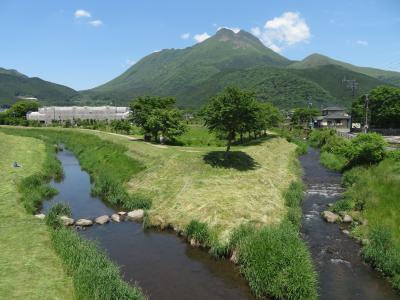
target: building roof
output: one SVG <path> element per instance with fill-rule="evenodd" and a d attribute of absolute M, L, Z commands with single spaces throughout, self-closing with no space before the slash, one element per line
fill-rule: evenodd
<path fill-rule="evenodd" d="M 327 107 L 322 110 L 324 111 L 343 111 L 346 109 L 339 107 Z"/>
<path fill-rule="evenodd" d="M 349 119 L 351 118 L 348 114 L 344 113 L 346 114 L 340 113 L 331 113 L 331 114 L 323 116 L 321 116 L 323 120 L 324 119 Z"/>

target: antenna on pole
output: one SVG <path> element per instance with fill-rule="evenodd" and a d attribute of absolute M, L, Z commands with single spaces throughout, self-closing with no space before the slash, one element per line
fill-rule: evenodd
<path fill-rule="evenodd" d="M 351 89 L 352 93 L 352 97 L 354 97 L 358 88 L 358 82 L 354 79 L 346 79 L 345 75 L 342 80 L 342 84 L 346 84 L 347 88 Z"/>
<path fill-rule="evenodd" d="M 366 94 L 365 97 L 365 120 L 364 129 L 364 133 L 367 133 L 368 131 L 368 118 L 369 100 L 368 96 L 370 95 Z"/>

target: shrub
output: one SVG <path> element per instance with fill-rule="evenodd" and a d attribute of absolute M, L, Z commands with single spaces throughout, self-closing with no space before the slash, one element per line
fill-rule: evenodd
<path fill-rule="evenodd" d="M 123 203 L 123 208 L 128 210 L 141 209 L 150 209 L 152 204 L 152 200 L 146 196 L 141 194 L 136 193 L 132 195 Z"/>
<path fill-rule="evenodd" d="M 351 140 L 350 145 L 346 153 L 346 157 L 349 161 L 348 166 L 351 167 L 358 165 L 370 165 L 375 164 L 379 162 L 384 159 L 385 155 L 385 149 L 387 145 L 385 141 L 381 135 L 374 133 L 369 133 L 367 134 L 360 134 L 355 138 Z"/>
<path fill-rule="evenodd" d="M 342 211 L 348 211 L 352 210 L 354 206 L 352 201 L 349 199 L 343 199 L 334 203 L 332 210 L 337 213 L 341 212 Z"/>
<path fill-rule="evenodd" d="M 325 140 L 325 144 L 321 147 L 321 151 L 323 152 L 327 152 L 332 153 L 339 156 L 343 156 L 347 153 L 347 149 L 348 149 L 350 145 L 350 141 L 342 137 L 336 136 L 338 135 L 334 135 L 332 136 L 331 136 Z"/>
<path fill-rule="evenodd" d="M 352 186 L 359 181 L 361 177 L 366 171 L 366 169 L 360 166 L 352 168 L 348 171 L 345 172 L 342 177 L 342 184 L 344 187 L 348 187 Z"/>
<path fill-rule="evenodd" d="M 347 165 L 347 161 L 344 157 L 328 152 L 321 152 L 320 159 L 321 164 L 328 168 L 332 170 L 338 171 L 342 171 L 345 167 Z"/>
<path fill-rule="evenodd" d="M 71 214 L 71 210 L 69 206 L 63 203 L 58 203 L 51 207 L 48 214 L 46 217 L 46 224 L 52 228 L 54 229 L 59 228 L 63 226 L 61 219 L 60 221 L 60 216 L 65 216 L 70 217 L 72 213 Z"/>
<path fill-rule="evenodd" d="M 201 244 L 201 245 L 206 246 L 209 244 L 210 236 L 209 230 L 207 224 L 205 223 L 194 220 L 192 220 L 186 227 L 185 231 L 188 239 L 193 239 Z"/>
<path fill-rule="evenodd" d="M 398 162 L 400 161 L 400 149 L 392 151 L 388 151 L 386 156 L 390 159 L 391 159 Z"/>
<path fill-rule="evenodd" d="M 329 139 L 333 136 L 337 135 L 336 134 L 335 130 L 331 129 L 323 129 L 321 130 L 313 130 L 309 136 L 309 141 L 312 146 L 318 148 L 320 148 L 326 144 L 328 140 Z"/>
<path fill-rule="evenodd" d="M 250 287 L 257 297 L 272 296 L 279 299 L 316 299 L 317 295 L 316 290 L 316 274 L 314 270 L 309 252 L 299 235 L 296 228 L 287 222 L 277 225 L 267 226 L 257 230 L 244 231 L 240 229 L 240 234 L 235 237 L 239 256 L 239 261 L 243 275 L 249 282 Z M 249 235 L 243 237 L 244 232 Z"/>
<path fill-rule="evenodd" d="M 108 259 L 108 257 L 93 244 L 91 242 L 84 240 L 75 232 L 65 228 L 52 230 L 51 236 L 54 247 L 56 251 L 62 258 L 67 271 L 72 276 L 74 285 L 76 299 L 97 299 L 101 300 L 118 299 L 146 299 L 139 288 L 131 286 L 120 278 L 120 272 L 118 267 Z"/>

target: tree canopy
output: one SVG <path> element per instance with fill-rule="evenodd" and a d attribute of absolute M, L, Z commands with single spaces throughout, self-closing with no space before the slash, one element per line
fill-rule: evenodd
<path fill-rule="evenodd" d="M 181 111 L 175 107 L 175 98 L 169 97 L 164 97 L 145 96 L 136 98 L 130 105 L 131 113 L 131 119 L 135 125 L 141 128 L 144 132 L 146 137 L 149 133 L 157 142 L 160 134 L 168 139 L 173 140 L 175 137 L 184 133 L 186 129 L 183 119 Z"/>
<path fill-rule="evenodd" d="M 303 127 L 307 126 L 312 119 L 312 118 L 321 114 L 320 110 L 319 110 L 315 108 L 299 108 L 295 109 L 291 119 L 291 124 L 295 126 L 302 127 Z"/>
<path fill-rule="evenodd" d="M 370 126 L 378 128 L 400 128 L 400 88 L 388 86 L 379 86 L 379 87 L 372 89 L 369 94 L 369 107 L 368 111 L 369 113 L 368 117 Z M 352 116 L 353 122 L 358 122 L 363 123 L 365 119 L 365 95 L 356 100 L 352 105 Z"/>

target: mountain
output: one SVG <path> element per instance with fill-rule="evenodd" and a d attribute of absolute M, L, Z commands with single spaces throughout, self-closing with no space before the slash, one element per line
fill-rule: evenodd
<path fill-rule="evenodd" d="M 400 86 L 400 73 L 398 72 L 376 69 L 377 68 L 361 67 L 357 66 L 347 63 L 336 60 L 320 54 L 312 54 L 301 61 L 295 62 L 288 66 L 291 68 L 305 69 L 323 66 L 330 65 L 338 65 L 350 70 L 375 78 L 389 84 Z"/>
<path fill-rule="evenodd" d="M 0 105 L 5 104 L 12 104 L 18 100 L 18 97 L 33 97 L 38 98 L 41 103 L 45 105 L 71 105 L 73 97 L 79 96 L 78 92 L 65 86 L 49 82 L 36 77 L 29 77 L 15 70 L 11 70 L 0 68 Z"/>
<path fill-rule="evenodd" d="M 358 83 L 356 97 L 379 85 L 386 84 L 400 84 L 400 73 L 356 66 L 335 60 L 319 54 L 314 54 L 301 61 L 291 61 L 263 45 L 258 38 L 247 32 L 242 30 L 236 33 L 228 29 L 221 29 L 213 36 L 206 40 L 191 47 L 183 49 L 167 49 L 153 53 L 145 57 L 118 77 L 92 90 L 83 91 L 79 97 L 79 101 L 86 104 L 97 103 L 111 103 L 126 104 L 136 97 L 142 95 L 175 96 L 179 106 L 187 108 L 197 108 L 205 103 L 209 98 L 222 90 L 229 85 L 236 85 L 242 88 L 254 90 L 260 100 L 271 102 L 283 108 L 308 105 L 310 96 L 315 106 L 328 105 L 339 105 L 349 108 L 354 97 L 351 90 L 343 79 L 355 79 Z"/>

